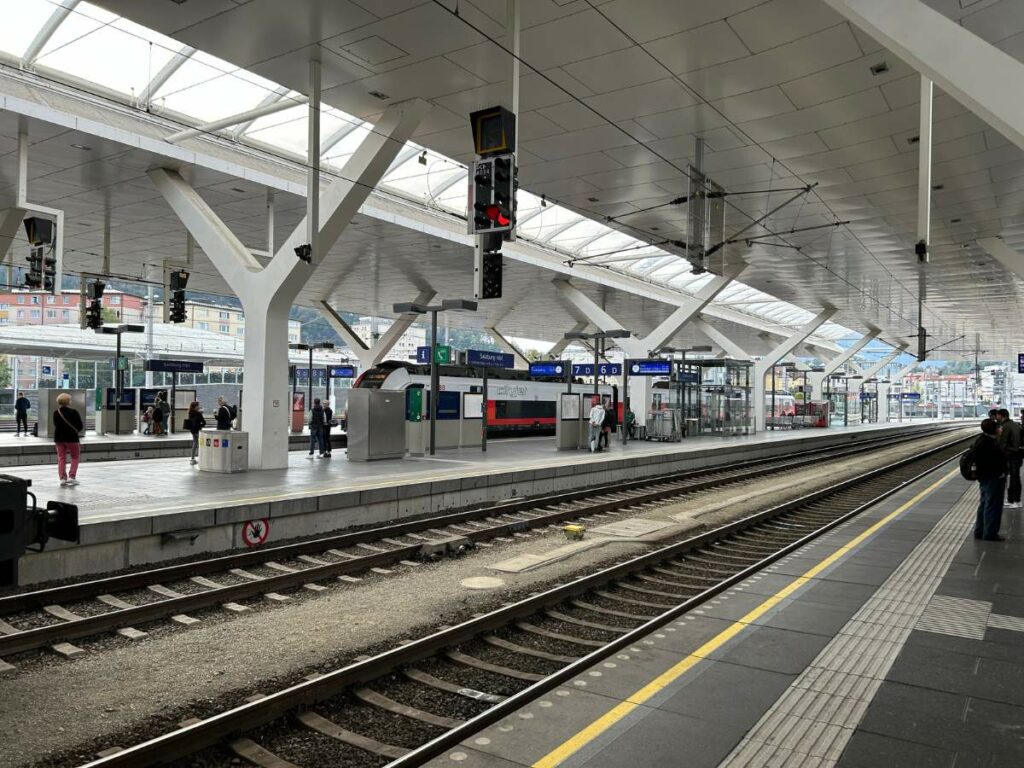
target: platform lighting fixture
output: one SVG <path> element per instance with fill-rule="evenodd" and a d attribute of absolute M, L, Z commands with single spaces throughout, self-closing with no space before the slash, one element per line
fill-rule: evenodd
<path fill-rule="evenodd" d="M 564 339 L 577 340 L 593 340 L 594 362 L 594 395 L 599 395 L 599 389 L 597 372 L 600 364 L 600 358 L 605 352 L 604 340 L 610 338 L 628 338 L 633 334 L 628 330 L 619 328 L 602 331 L 589 332 L 583 331 L 569 331 L 564 334 Z"/>
<path fill-rule="evenodd" d="M 310 264 L 312 259 L 312 246 L 307 242 L 296 247 L 294 251 L 298 259 L 307 263 Z"/>
<path fill-rule="evenodd" d="M 438 313 L 448 311 L 476 311 L 478 307 L 478 302 L 474 300 L 460 299 L 443 299 L 440 304 L 426 305 L 409 302 L 393 303 L 393 312 L 397 314 L 431 314 L 430 367 L 430 393 L 429 404 L 430 408 L 429 421 L 429 455 L 434 455 L 436 448 L 437 394 L 440 388 L 439 377 L 439 367 L 437 363 L 437 319 Z"/>
<path fill-rule="evenodd" d="M 425 150 L 419 155 L 418 160 L 419 164 L 426 166 L 428 162 L 427 157 L 427 151 Z"/>

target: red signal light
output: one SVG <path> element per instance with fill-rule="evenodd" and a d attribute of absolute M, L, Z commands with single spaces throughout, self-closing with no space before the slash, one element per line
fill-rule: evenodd
<path fill-rule="evenodd" d="M 496 222 L 499 226 L 508 226 L 510 223 L 510 219 L 504 215 L 500 207 L 495 204 L 490 204 L 485 207 L 484 212 L 485 216 L 492 222 Z"/>

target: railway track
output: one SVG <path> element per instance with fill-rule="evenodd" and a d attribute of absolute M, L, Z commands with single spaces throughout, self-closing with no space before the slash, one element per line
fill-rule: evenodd
<path fill-rule="evenodd" d="M 597 488 L 525 499 L 294 544 L 255 550 L 0 597 L 0 659 L 49 647 L 66 656 L 82 652 L 70 641 L 114 632 L 133 640 L 146 636 L 139 626 L 165 619 L 185 626 L 199 621 L 189 613 L 220 606 L 237 614 L 249 610 L 241 601 L 261 596 L 278 602 L 289 599 L 285 593 L 295 590 L 325 591 L 323 582 L 358 581 L 357 575 L 419 565 L 425 556 L 463 551 L 572 520 L 598 520 L 606 522 L 645 506 L 728 486 L 920 439 L 918 435 L 865 441 L 852 445 L 728 465 L 709 471 L 691 471 Z"/>
<path fill-rule="evenodd" d="M 403 768 L 420 765 L 600 661 L 642 641 L 643 637 L 932 471 L 962 452 L 965 437 L 955 437 L 947 444 L 860 475 L 852 479 L 604 569 L 378 655 L 265 696 L 254 697 L 247 703 L 204 720 L 186 721 L 181 728 L 126 749 L 113 748 L 85 768 L 115 768 L 161 764 L 231 764 L 239 758 L 265 768 L 334 766 Z"/>

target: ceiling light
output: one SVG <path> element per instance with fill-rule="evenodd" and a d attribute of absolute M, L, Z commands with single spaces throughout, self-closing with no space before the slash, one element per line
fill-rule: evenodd
<path fill-rule="evenodd" d="M 587 197 L 588 201 L 594 203 L 599 202 L 599 198 L 595 197 Z"/>
<path fill-rule="evenodd" d="M 932 186 L 932 190 L 935 191 L 939 191 L 944 189 L 944 184 L 936 184 Z"/>
<path fill-rule="evenodd" d="M 418 160 L 419 164 L 423 165 L 427 165 L 427 153 L 425 149 L 419 156 Z"/>
<path fill-rule="evenodd" d="M 541 201 L 541 207 L 547 207 L 547 205 L 546 194 L 542 194 Z"/>
<path fill-rule="evenodd" d="M 952 224 L 956 224 L 961 223 L 962 219 L 960 218 L 954 218 L 956 219 L 951 219 L 950 222 Z"/>
<path fill-rule="evenodd" d="M 886 61 L 882 61 L 872 66 L 871 65 L 870 70 L 873 75 L 876 76 L 883 74 L 889 71 L 889 67 Z"/>
<path fill-rule="evenodd" d="M 920 139 L 919 135 L 915 135 L 907 138 L 907 144 L 913 145 L 919 143 Z"/>
<path fill-rule="evenodd" d="M 236 187 L 231 187 L 231 190 L 238 193 L 243 194 L 247 191 L 243 189 Z"/>
<path fill-rule="evenodd" d="M 390 97 L 386 94 L 382 92 L 376 90 L 372 90 L 368 93 L 375 98 L 381 100 L 388 100 Z"/>
<path fill-rule="evenodd" d="M 72 143 L 70 146 L 73 148 L 78 149 L 84 151 L 91 151 L 91 147 L 87 145 L 75 143 Z"/>

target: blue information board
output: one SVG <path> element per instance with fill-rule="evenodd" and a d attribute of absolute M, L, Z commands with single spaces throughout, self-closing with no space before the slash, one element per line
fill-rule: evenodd
<path fill-rule="evenodd" d="M 459 420 L 461 403 L 461 393 L 453 391 L 443 391 L 439 393 L 437 407 L 437 418 L 439 421 L 444 420 Z"/>
<path fill-rule="evenodd" d="M 515 360 L 513 354 L 497 352 L 485 350 L 477 350 L 469 349 L 466 353 L 466 363 L 471 366 L 477 366 L 493 368 L 510 369 L 514 367 Z"/>
<path fill-rule="evenodd" d="M 135 394 L 135 390 L 131 388 L 124 388 L 121 393 L 121 400 L 120 407 L 123 409 L 133 409 L 136 401 Z M 116 388 L 107 388 L 106 393 L 106 410 L 115 410 L 116 396 Z"/>
<path fill-rule="evenodd" d="M 1024 353 L 1018 353 L 1018 373 L 1024 373 Z"/>
<path fill-rule="evenodd" d="M 901 398 L 907 401 L 919 401 L 921 398 L 921 393 L 911 392 L 909 393 L 902 393 Z"/>
<path fill-rule="evenodd" d="M 333 378 L 354 378 L 357 374 L 355 366 L 347 365 L 349 366 L 335 366 L 330 368 L 330 376 Z"/>
<path fill-rule="evenodd" d="M 563 377 L 567 369 L 567 365 L 566 361 L 545 361 L 530 363 L 529 370 L 530 377 Z"/>
<path fill-rule="evenodd" d="M 699 373 L 691 371 L 686 371 L 679 374 L 679 378 L 682 382 L 691 383 L 697 383 L 699 380 Z"/>
<path fill-rule="evenodd" d="M 622 373 L 622 364 L 602 363 L 597 365 L 597 371 L 599 376 L 620 376 Z M 572 372 L 574 376 L 594 376 L 594 364 L 590 363 L 588 364 L 574 364 L 572 367 Z"/>
<path fill-rule="evenodd" d="M 627 365 L 628 371 L 631 376 L 657 376 L 670 375 L 672 367 L 672 361 L 664 360 L 628 360 Z"/>
<path fill-rule="evenodd" d="M 419 346 L 417 349 L 417 362 L 420 364 L 430 364 L 430 346 Z"/>
<path fill-rule="evenodd" d="M 204 364 L 200 362 L 176 360 L 157 360 L 147 360 L 145 366 L 147 371 L 182 373 L 202 373 L 204 370 Z"/>

